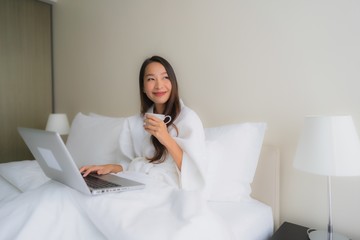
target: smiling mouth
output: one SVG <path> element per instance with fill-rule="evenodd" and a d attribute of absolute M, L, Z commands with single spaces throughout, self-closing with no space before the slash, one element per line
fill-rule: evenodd
<path fill-rule="evenodd" d="M 167 93 L 165 92 L 157 92 L 152 94 L 154 94 L 154 95 L 159 97 L 164 95 Z"/>

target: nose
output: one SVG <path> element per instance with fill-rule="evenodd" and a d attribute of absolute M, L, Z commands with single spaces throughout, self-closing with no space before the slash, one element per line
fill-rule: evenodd
<path fill-rule="evenodd" d="M 162 87 L 162 83 L 161 79 L 157 78 L 156 77 L 155 83 L 155 87 L 156 89 L 160 89 Z"/>

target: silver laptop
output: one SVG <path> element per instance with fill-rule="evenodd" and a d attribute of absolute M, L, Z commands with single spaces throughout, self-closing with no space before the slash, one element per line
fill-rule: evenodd
<path fill-rule="evenodd" d="M 145 187 L 145 184 L 128 179 L 119 177 L 111 174 L 103 175 L 91 174 L 84 178 L 79 171 L 71 155 L 65 145 L 62 139 L 58 133 L 35 129 L 18 127 L 18 129 L 20 134 L 46 175 L 50 178 L 66 185 L 83 193 L 93 195 L 108 193 L 119 192 L 129 190 L 141 189 Z"/>

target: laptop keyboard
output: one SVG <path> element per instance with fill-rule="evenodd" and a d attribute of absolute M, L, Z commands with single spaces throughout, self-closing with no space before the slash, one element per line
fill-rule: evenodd
<path fill-rule="evenodd" d="M 121 185 L 109 182 L 98 178 L 91 175 L 87 175 L 89 176 L 84 177 L 84 179 L 87 185 L 92 188 L 97 189 L 113 187 L 116 187 L 121 186 Z"/>

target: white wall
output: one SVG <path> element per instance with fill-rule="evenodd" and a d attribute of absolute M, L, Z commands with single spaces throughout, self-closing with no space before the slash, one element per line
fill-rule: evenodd
<path fill-rule="evenodd" d="M 326 178 L 300 172 L 292 168 L 292 160 L 304 115 L 312 114 L 352 114 L 359 130 L 360 119 L 360 1 L 352 0 L 235 0 L 150 0 L 146 1 L 130 0 L 119 1 L 115 0 L 59 0 L 54 7 L 55 72 L 56 112 L 66 112 L 72 117 L 78 112 L 94 112 L 116 116 L 130 115 L 139 111 L 137 78 L 140 65 L 145 58 L 154 54 L 162 55 L 170 61 L 177 72 L 182 97 L 186 104 L 198 112 L 206 127 L 245 121 L 268 121 L 266 142 L 280 147 L 282 152 L 281 167 L 281 219 L 316 228 L 326 228 L 328 214 L 327 205 Z M 342 232 L 355 239 L 360 237 L 359 221 L 360 211 L 360 177 L 338 178 L 333 180 L 333 213 L 335 230 Z"/>

